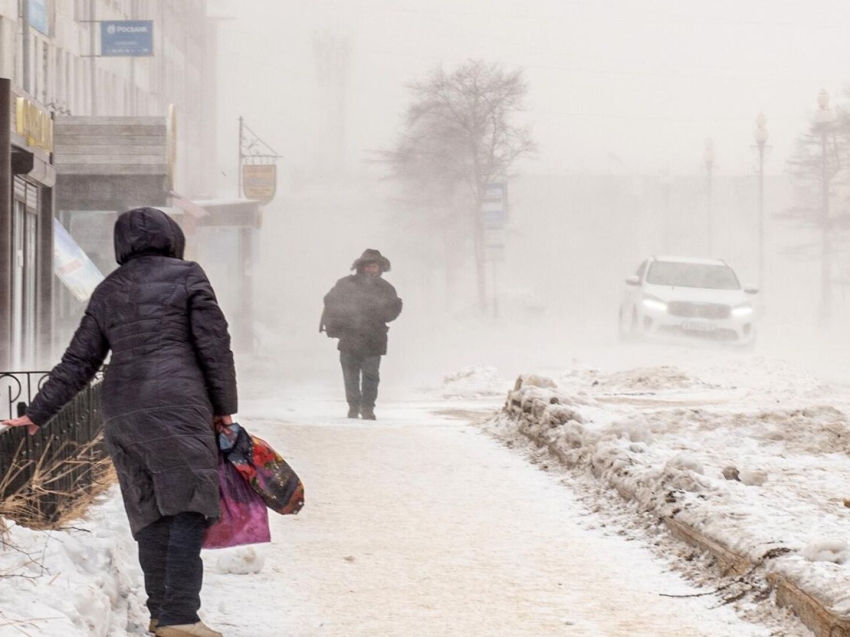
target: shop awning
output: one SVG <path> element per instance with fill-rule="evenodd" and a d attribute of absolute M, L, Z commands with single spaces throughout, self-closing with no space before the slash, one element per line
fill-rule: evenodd
<path fill-rule="evenodd" d="M 105 277 L 58 220 L 54 218 L 54 271 L 56 275 L 77 299 L 81 301 L 87 301 L 95 289 Z"/>
<path fill-rule="evenodd" d="M 188 213 L 197 219 L 200 219 L 209 215 L 205 208 L 197 203 L 192 201 L 173 191 L 172 190 L 169 194 L 175 207 L 179 208 L 182 211 Z"/>

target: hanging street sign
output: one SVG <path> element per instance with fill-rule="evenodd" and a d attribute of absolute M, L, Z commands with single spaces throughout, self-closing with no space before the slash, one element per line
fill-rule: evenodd
<path fill-rule="evenodd" d="M 244 164 L 242 167 L 242 185 L 244 196 L 249 199 L 255 200 L 265 204 L 270 202 L 275 197 L 277 179 L 276 174 L 276 164 Z"/>
<path fill-rule="evenodd" d="M 276 192 L 277 176 L 275 161 L 282 157 L 246 125 L 242 116 L 239 117 L 239 195 L 248 199 L 258 201 L 263 204 L 269 203 L 274 197 Z"/>
<path fill-rule="evenodd" d="M 154 52 L 153 39 L 153 21 L 147 20 L 127 20 L 123 21 L 101 21 L 101 56 L 136 57 L 152 56 Z"/>

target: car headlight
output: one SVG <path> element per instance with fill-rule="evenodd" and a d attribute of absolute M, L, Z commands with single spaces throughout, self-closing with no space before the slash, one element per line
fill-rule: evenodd
<path fill-rule="evenodd" d="M 754 313 L 754 308 L 749 304 L 744 304 L 737 306 L 732 309 L 732 315 L 737 318 L 744 318 L 749 316 Z"/>
<path fill-rule="evenodd" d="M 643 307 L 648 310 L 658 312 L 666 312 L 668 307 L 666 302 L 662 301 L 659 299 L 652 297 L 645 297 L 642 302 Z"/>

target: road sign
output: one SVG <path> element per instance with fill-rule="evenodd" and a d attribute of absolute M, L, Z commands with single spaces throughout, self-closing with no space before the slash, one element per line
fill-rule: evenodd
<path fill-rule="evenodd" d="M 153 21 L 145 20 L 132 20 L 128 21 L 101 21 L 101 56 L 116 56 L 133 57 L 152 56 L 154 52 L 153 41 Z"/>
<path fill-rule="evenodd" d="M 504 261 L 505 257 L 505 247 L 504 230 L 500 227 L 490 227 L 485 229 L 485 257 L 487 261 L 496 262 Z"/>
<path fill-rule="evenodd" d="M 486 189 L 481 211 L 483 222 L 486 226 L 503 226 L 507 220 L 507 185 L 503 182 L 489 183 Z"/>

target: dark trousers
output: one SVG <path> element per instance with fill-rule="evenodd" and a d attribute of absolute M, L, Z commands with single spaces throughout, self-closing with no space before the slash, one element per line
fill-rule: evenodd
<path fill-rule="evenodd" d="M 350 407 L 366 410 L 374 410 L 380 379 L 379 371 L 381 360 L 381 355 L 366 355 L 354 352 L 347 352 L 343 351 L 340 356 L 345 386 L 347 401 Z"/>
<path fill-rule="evenodd" d="M 205 517 L 198 513 L 188 512 L 162 518 L 137 533 L 140 563 L 144 574 L 145 586 L 148 597 L 147 605 L 152 619 L 157 619 L 160 626 L 191 624 L 200 621 L 197 612 L 200 607 L 200 594 L 203 578 L 203 566 L 200 554 L 205 530 L 207 525 Z"/>

